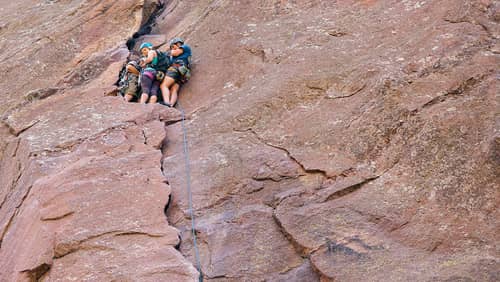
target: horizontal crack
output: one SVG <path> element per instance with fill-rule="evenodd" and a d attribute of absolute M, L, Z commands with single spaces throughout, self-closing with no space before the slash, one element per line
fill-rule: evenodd
<path fill-rule="evenodd" d="M 404 221 L 403 223 L 399 224 L 399 225 L 394 227 L 389 230 L 389 232 L 394 232 L 401 229 L 406 226 L 411 222 L 409 221 Z"/>
<path fill-rule="evenodd" d="M 477 77 L 471 77 L 464 81 L 457 87 L 453 89 L 451 89 L 447 91 L 443 94 L 436 97 L 424 104 L 421 108 L 422 109 L 432 106 L 440 102 L 441 102 L 445 101 L 447 97 L 452 96 L 459 95 L 472 89 L 473 88 L 486 77 L 492 73 L 491 71 L 483 74 L 476 78 Z"/>
<path fill-rule="evenodd" d="M 142 235 L 154 238 L 165 237 L 161 234 L 151 234 L 146 232 L 134 231 L 109 231 L 106 232 L 90 236 L 81 240 L 73 242 L 65 243 L 60 244 L 55 247 L 54 254 L 55 252 L 54 258 L 58 259 L 68 255 L 68 254 L 73 253 L 79 250 L 98 249 L 111 249 L 111 248 L 100 246 L 82 246 L 83 243 L 99 238 L 107 236 L 112 236 L 116 237 L 119 236 Z"/>
<path fill-rule="evenodd" d="M 39 281 L 39 279 L 45 275 L 50 269 L 52 266 L 51 264 L 47 263 L 43 263 L 32 269 L 23 270 L 20 272 L 25 273 L 30 277 L 30 281 Z"/>
<path fill-rule="evenodd" d="M 301 168 L 303 172 L 310 174 L 321 174 L 324 178 L 329 179 L 333 178 L 329 176 L 328 176 L 326 172 L 326 171 L 319 169 L 308 169 L 297 159 L 285 148 L 270 143 L 266 141 L 260 136 L 251 128 L 249 128 L 244 130 L 240 130 L 232 129 L 236 132 L 242 133 L 249 132 L 253 134 L 260 142 L 268 146 L 279 150 L 285 152 L 287 156 Z"/>
<path fill-rule="evenodd" d="M 68 212 L 64 214 L 52 217 L 42 217 L 41 220 L 44 221 L 54 221 L 62 219 L 67 217 L 75 213 L 74 211 L 69 211 L 71 212 Z"/>
<path fill-rule="evenodd" d="M 169 126 L 173 125 L 182 121 L 182 118 L 180 119 L 165 121 L 165 125 L 166 127 Z M 186 120 L 188 120 L 187 118 Z"/>
<path fill-rule="evenodd" d="M 104 246 L 80 246 L 73 248 L 70 250 L 61 254 L 57 254 L 53 257 L 54 261 L 56 259 L 61 259 L 64 257 L 77 252 L 80 251 L 99 250 L 104 251 L 115 250 L 115 249 L 110 247 Z"/>
<path fill-rule="evenodd" d="M 281 180 L 291 179 L 295 178 L 295 177 L 283 175 L 279 175 L 279 178 L 273 177 L 260 177 L 256 176 L 252 177 L 253 180 L 258 181 L 270 181 L 275 182 L 277 183 L 283 181 Z"/>
<path fill-rule="evenodd" d="M 153 234 L 145 232 L 133 231 L 128 231 L 130 232 L 125 232 L 119 233 L 114 235 L 114 237 L 124 236 L 128 236 L 141 235 L 149 237 L 156 238 L 164 237 L 166 235 L 160 234 Z"/>
<path fill-rule="evenodd" d="M 112 131 L 118 129 L 123 130 L 133 125 L 139 126 L 134 121 L 128 121 L 121 124 L 107 128 L 97 133 L 85 138 L 80 138 L 56 145 L 54 148 L 35 151 L 30 153 L 30 157 L 33 156 L 39 155 L 43 153 L 58 153 L 64 151 L 73 151 L 75 147 L 80 145 L 86 141 L 94 141 L 103 135 L 107 134 Z"/>
<path fill-rule="evenodd" d="M 39 120 L 35 120 L 33 121 L 24 127 L 17 131 L 15 131 L 10 125 L 6 125 L 9 126 L 9 129 L 13 135 L 17 137 L 18 136 L 24 132 L 28 130 L 34 126 L 41 121 Z"/>
<path fill-rule="evenodd" d="M 329 99 L 333 100 L 336 99 L 343 99 L 351 97 L 359 93 L 366 88 L 366 84 L 364 84 L 362 85 L 353 91 L 351 93 L 339 96 L 333 96 L 335 97 L 329 96 L 327 94 L 326 98 Z"/>
<path fill-rule="evenodd" d="M 352 185 L 349 186 L 334 192 L 335 193 L 330 194 L 323 202 L 331 201 L 347 195 L 352 193 L 358 190 L 364 186 L 365 185 L 375 180 L 381 176 L 382 175 L 380 175 L 365 179 L 362 181 L 356 184 Z"/>
<path fill-rule="evenodd" d="M 495 38 L 491 31 L 489 29 L 485 24 L 478 22 L 474 22 L 470 20 L 462 19 L 464 20 L 456 20 L 446 19 L 445 17 L 444 21 L 452 24 L 467 23 L 472 25 L 481 27 L 486 33 L 487 33 L 488 37 L 493 38 L 491 39 Z"/>

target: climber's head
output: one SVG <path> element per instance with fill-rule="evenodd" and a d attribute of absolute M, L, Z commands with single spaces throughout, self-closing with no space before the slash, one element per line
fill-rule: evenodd
<path fill-rule="evenodd" d="M 149 51 L 153 48 L 153 45 L 152 44 L 148 42 L 145 42 L 141 44 L 139 49 L 141 53 L 143 56 L 147 56 Z"/>
<path fill-rule="evenodd" d="M 170 40 L 169 44 L 170 48 L 171 49 L 178 49 L 176 48 L 180 47 L 180 45 L 184 44 L 184 42 L 182 38 L 177 37 Z"/>

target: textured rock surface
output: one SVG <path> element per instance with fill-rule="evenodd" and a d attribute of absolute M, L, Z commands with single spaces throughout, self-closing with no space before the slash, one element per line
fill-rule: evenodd
<path fill-rule="evenodd" d="M 0 281 L 194 281 L 199 273 L 175 248 L 180 244 L 179 232 L 166 221 L 164 210 L 172 192 L 161 171 L 161 148 L 165 134 L 165 123 L 179 120 L 179 112 L 159 105 L 151 106 L 124 103 L 120 98 L 107 96 L 128 53 L 127 49 L 123 47 L 127 37 L 137 30 L 148 13 L 144 12 L 141 1 L 45 1 L 34 3 L 25 1 L 17 6 L 2 6 L 2 14 L 20 8 L 26 9 L 26 14 L 19 17 L 2 17 L 11 21 L 2 32 L 3 56 L 9 69 L 2 81 L 4 92 L 2 140 L 2 161 L 0 165 L 0 240 Z M 20 61 L 7 51 L 14 41 L 19 44 L 17 50 L 32 61 Z M 18 83 L 15 78 L 30 69 L 25 78 L 35 83 Z M 35 14 L 40 18 L 27 22 L 24 17 L 33 18 Z M 151 12 L 152 2 L 143 6 Z M 41 39 L 32 43 L 33 37 Z M 27 64 L 21 68 L 15 64 Z"/>
<path fill-rule="evenodd" d="M 499 279 L 498 226 L 499 183 L 498 174 L 498 65 L 499 7 L 497 1 L 222 1 L 185 3 L 180 1 L 170 16 L 159 24 L 159 32 L 184 32 L 198 55 L 194 78 L 184 90 L 181 102 L 193 112 L 188 124 L 194 196 L 204 273 L 215 281 L 249 280 L 310 281 L 319 279 L 341 281 L 494 281 Z M 189 237 L 187 198 L 184 189 L 184 168 L 177 165 L 183 159 L 178 125 L 168 128 L 169 145 L 163 164 L 175 196 L 169 218 Z M 189 256 L 193 253 L 191 242 L 183 242 L 182 251 Z M 282 276 L 296 271 L 302 273 L 294 278 Z"/>
<path fill-rule="evenodd" d="M 297 1 L 275 0 L 249 1 L 170 1 L 152 29 L 154 41 L 182 34 L 192 46 L 195 54 L 193 78 L 181 91 L 180 103 L 186 110 L 193 196 L 202 268 L 207 281 L 499 281 L 499 187 L 498 84 L 500 7 L 497 0 L 431 0 Z M 5 122 L 0 128 L 0 202 L 0 276 L 6 280 L 79 281 L 194 281 L 197 276 L 190 227 L 180 116 L 177 110 L 123 103 L 116 97 L 105 97 L 127 53 L 122 44 L 141 25 L 143 14 L 141 1 L 22 1 L 1 7 L 0 50 L 15 42 L 26 57 L 13 57 L 11 52 L 1 51 L 3 80 L 4 102 L 0 107 Z M 170 227 L 162 212 L 171 192 L 172 197 L 168 212 Z M 38 19 L 28 23 L 22 20 L 37 11 Z M 179 243 L 178 232 L 182 238 L 180 250 L 187 260 L 174 248 Z M 34 83 L 18 82 L 22 73 Z M 27 13 L 11 16 L 22 7 Z M 160 160 L 167 182 L 161 175 Z"/>

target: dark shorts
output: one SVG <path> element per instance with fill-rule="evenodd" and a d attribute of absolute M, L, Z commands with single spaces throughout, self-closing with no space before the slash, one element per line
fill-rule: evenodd
<path fill-rule="evenodd" d="M 167 69 L 166 76 L 173 78 L 175 81 L 177 83 L 181 85 L 185 83 L 189 80 L 190 76 L 190 71 L 187 67 L 183 66 L 172 66 Z M 184 72 L 184 76 L 183 74 L 181 70 L 180 72 L 180 68 L 183 68 Z"/>
<path fill-rule="evenodd" d="M 170 77 L 174 79 L 176 83 L 180 83 L 180 82 L 182 79 L 182 77 L 177 67 L 174 67 L 172 66 L 167 69 L 166 76 Z"/>
<path fill-rule="evenodd" d="M 146 72 L 142 75 L 141 79 L 141 83 L 142 93 L 145 93 L 150 96 L 158 96 L 160 87 L 160 82 L 156 79 L 155 75 L 150 75 L 150 74 Z"/>

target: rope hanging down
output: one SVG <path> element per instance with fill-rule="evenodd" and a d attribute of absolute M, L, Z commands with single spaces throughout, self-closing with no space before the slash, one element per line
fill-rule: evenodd
<path fill-rule="evenodd" d="M 195 218 L 193 210 L 191 184 L 190 174 L 189 155 L 187 137 L 187 132 L 185 124 L 185 113 L 182 107 L 178 101 L 177 103 L 178 107 L 181 113 L 182 120 L 183 140 L 183 145 L 185 160 L 186 177 L 186 181 L 188 197 L 189 212 L 191 219 L 191 229 L 193 240 L 193 244 L 195 252 L 195 256 L 197 267 L 199 274 L 199 282 L 203 282 L 203 275 L 201 267 L 199 252 L 198 248 L 195 227 Z"/>

